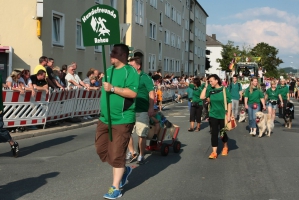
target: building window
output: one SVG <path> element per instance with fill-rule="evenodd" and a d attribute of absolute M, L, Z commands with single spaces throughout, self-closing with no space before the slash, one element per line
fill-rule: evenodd
<path fill-rule="evenodd" d="M 116 1 L 118 0 L 110 0 L 110 3 L 111 7 L 115 8 L 116 10 L 117 5 Z"/>
<path fill-rule="evenodd" d="M 189 50 L 189 44 L 187 40 L 185 42 L 185 51 L 188 52 Z"/>
<path fill-rule="evenodd" d="M 181 47 L 181 37 L 179 36 L 177 36 L 177 48 L 180 49 Z"/>
<path fill-rule="evenodd" d="M 165 32 L 164 39 L 165 44 L 169 45 L 170 43 L 170 32 L 168 30 L 165 30 L 164 34 Z"/>
<path fill-rule="evenodd" d="M 149 23 L 150 29 L 150 33 L 149 34 L 151 39 L 157 40 L 156 39 L 156 32 L 157 28 L 156 30 L 156 24 L 152 22 Z"/>
<path fill-rule="evenodd" d="M 94 46 L 94 51 L 98 53 L 101 53 L 102 51 L 102 47 L 100 46 Z"/>
<path fill-rule="evenodd" d="M 185 20 L 185 29 L 188 30 L 189 30 L 189 20 Z"/>
<path fill-rule="evenodd" d="M 158 49 L 159 47 L 159 61 L 163 60 L 162 59 L 162 43 L 160 40 L 159 44 Z"/>
<path fill-rule="evenodd" d="M 55 45 L 60 46 L 64 46 L 64 23 L 65 17 L 64 19 L 64 14 L 53 11 L 52 12 L 52 44 Z"/>
<path fill-rule="evenodd" d="M 95 3 L 98 4 L 103 4 L 103 0 L 95 0 Z"/>
<path fill-rule="evenodd" d="M 149 71 L 153 71 L 156 70 L 156 55 L 154 54 L 149 54 L 149 63 L 148 68 L 149 66 Z"/>
<path fill-rule="evenodd" d="M 160 22 L 160 26 L 162 26 L 163 22 L 163 14 L 164 13 L 160 12 L 159 20 Z"/>
<path fill-rule="evenodd" d="M 157 0 L 150 0 L 150 4 L 152 7 L 157 8 Z"/>
<path fill-rule="evenodd" d="M 82 28 L 81 21 L 77 19 L 76 24 L 76 48 L 79 49 L 85 49 L 83 43 L 83 39 Z"/>
<path fill-rule="evenodd" d="M 165 15 L 168 17 L 170 17 L 171 10 L 171 6 L 169 2 L 166 1 L 165 4 Z"/>
<path fill-rule="evenodd" d="M 144 14 L 143 1 L 144 0 L 135 0 L 135 22 L 140 25 L 143 25 Z"/>
<path fill-rule="evenodd" d="M 163 69 L 164 71 L 168 71 L 169 70 L 168 65 L 169 67 L 169 59 L 168 58 L 164 58 L 164 64 Z"/>

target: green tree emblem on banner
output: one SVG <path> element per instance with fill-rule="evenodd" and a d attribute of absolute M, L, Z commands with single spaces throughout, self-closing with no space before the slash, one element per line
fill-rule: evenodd
<path fill-rule="evenodd" d="M 82 28 L 83 36 L 83 40 L 84 46 L 92 46 L 107 45 L 116 44 L 120 43 L 120 39 L 119 18 L 118 11 L 110 6 L 104 5 L 95 5 L 86 11 L 81 17 Z"/>

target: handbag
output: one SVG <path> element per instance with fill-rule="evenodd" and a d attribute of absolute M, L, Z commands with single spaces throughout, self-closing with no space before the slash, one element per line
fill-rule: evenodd
<path fill-rule="evenodd" d="M 234 115 L 231 119 L 229 123 L 228 120 L 229 115 L 228 117 L 226 112 L 225 117 L 225 127 L 227 130 L 228 131 L 232 130 L 237 127 L 237 123 L 234 117 Z M 223 88 L 223 92 L 224 100 L 225 109 L 227 112 L 227 106 L 226 91 L 224 87 Z"/>
<path fill-rule="evenodd" d="M 191 106 L 193 107 L 197 107 L 195 108 L 199 107 L 199 103 L 197 102 L 191 102 Z"/>

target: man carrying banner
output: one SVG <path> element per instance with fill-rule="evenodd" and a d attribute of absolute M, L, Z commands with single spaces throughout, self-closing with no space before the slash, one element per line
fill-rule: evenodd
<path fill-rule="evenodd" d="M 107 81 L 104 76 L 103 81 L 101 101 L 101 113 L 96 132 L 95 145 L 97 153 L 103 162 L 108 162 L 113 168 L 113 180 L 112 185 L 107 193 L 102 197 L 109 199 L 115 199 L 123 196 L 119 189 L 123 187 L 126 184 L 128 177 L 132 171 L 131 167 L 125 165 L 126 152 L 130 138 L 135 122 L 135 101 L 139 84 L 139 76 L 135 68 L 127 64 L 129 49 L 127 45 L 121 44 L 115 44 L 110 55 L 110 59 L 112 66 L 108 68 L 105 72 L 107 75 Z M 108 127 L 109 121 L 107 104 L 106 100 L 109 94 L 111 124 L 112 126 L 112 135 L 113 141 L 109 140 L 109 134 Z"/>

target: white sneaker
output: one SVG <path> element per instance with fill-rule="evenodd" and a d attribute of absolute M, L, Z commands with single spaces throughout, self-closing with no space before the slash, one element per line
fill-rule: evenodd
<path fill-rule="evenodd" d="M 252 131 L 252 135 L 255 136 L 256 135 L 256 131 Z"/>
<path fill-rule="evenodd" d="M 252 135 L 253 131 L 251 130 L 249 134 Z"/>

